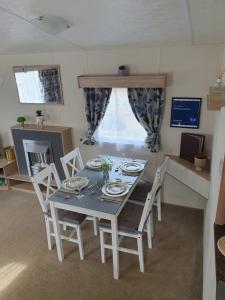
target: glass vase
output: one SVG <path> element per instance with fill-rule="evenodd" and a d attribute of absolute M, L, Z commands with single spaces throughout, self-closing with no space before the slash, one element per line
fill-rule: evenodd
<path fill-rule="evenodd" d="M 109 179 L 109 173 L 110 172 L 107 171 L 103 172 L 103 183 L 106 184 L 108 183 Z"/>

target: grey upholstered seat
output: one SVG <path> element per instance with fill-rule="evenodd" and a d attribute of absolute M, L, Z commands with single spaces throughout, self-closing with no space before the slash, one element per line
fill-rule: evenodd
<path fill-rule="evenodd" d="M 148 193 L 149 193 L 152 188 L 152 184 L 151 182 L 142 180 L 138 183 L 130 197 L 130 198 L 132 202 L 140 205 L 144 205 L 144 202 Z M 157 186 L 156 197 L 154 203 L 154 205 L 158 207 L 157 208 L 158 220 L 161 221 L 161 198 L 162 194 L 161 191 L 163 184 L 168 162 L 169 157 L 165 157 L 165 158 L 162 164 L 158 167 L 156 173 L 158 170 L 160 178 L 160 183 L 158 187 Z"/>
<path fill-rule="evenodd" d="M 137 233 L 143 211 L 143 206 L 138 205 L 133 203 L 126 203 L 118 218 L 118 229 L 121 231 Z M 108 220 L 101 219 L 99 223 L 99 227 L 111 228 L 111 222 Z"/>
<path fill-rule="evenodd" d="M 60 230 L 59 232 L 60 238 L 57 234 L 56 236 L 54 230 L 54 224 L 57 222 L 54 222 L 49 207 L 49 198 L 61 188 L 61 182 L 57 171 L 54 162 L 49 165 L 39 173 L 32 177 L 32 182 L 40 204 L 43 212 L 46 226 L 47 239 L 48 245 L 48 249 L 52 251 L 52 238 L 54 238 L 56 242 L 60 239 L 66 240 L 73 243 L 78 244 L 81 261 L 84 257 L 83 244 L 80 225 L 87 216 L 82 214 L 58 209 L 59 224 L 63 226 L 63 229 L 69 228 L 73 228 L 72 232 L 68 235 L 61 234 Z M 43 193 L 42 188 L 43 186 L 46 187 L 46 193 Z M 52 184 L 54 179 L 54 185 Z M 50 225 L 53 223 L 53 226 Z"/>
<path fill-rule="evenodd" d="M 87 216 L 83 214 L 78 213 L 64 210 L 60 209 L 58 211 L 59 221 L 67 222 L 79 225 L 84 221 Z M 51 214 L 49 210 L 48 215 L 51 219 Z"/>
<path fill-rule="evenodd" d="M 139 261 L 140 271 L 144 273 L 144 266 L 143 243 L 143 235 L 146 228 L 147 235 L 148 247 L 152 249 L 152 226 L 153 222 L 152 215 L 152 207 L 158 190 L 160 186 L 160 171 L 161 170 L 157 169 L 153 183 L 150 191 L 148 190 L 147 196 L 143 204 L 137 203 L 131 200 L 128 200 L 120 213 L 118 217 L 118 239 L 112 236 L 112 243 L 110 244 L 106 243 L 104 237 L 105 233 L 111 234 L 113 230 L 109 221 L 101 220 L 99 224 L 100 237 L 101 259 L 102 263 L 105 263 L 106 259 L 105 254 L 105 249 L 109 249 L 112 250 L 114 255 L 117 254 L 117 251 L 123 252 L 136 255 L 139 257 Z M 123 237 L 128 237 L 136 240 L 137 244 L 137 250 L 128 248 L 121 246 L 121 242 Z M 142 193 L 144 191 L 141 189 Z"/>
<path fill-rule="evenodd" d="M 148 192 L 151 190 L 152 186 L 152 183 L 145 180 L 140 180 L 133 191 L 130 197 L 130 199 L 135 200 L 133 201 L 143 202 L 144 205 Z"/>

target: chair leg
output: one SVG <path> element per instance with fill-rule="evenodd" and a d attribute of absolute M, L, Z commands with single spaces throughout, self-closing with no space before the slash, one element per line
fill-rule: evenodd
<path fill-rule="evenodd" d="M 104 232 L 101 228 L 100 230 L 100 241 L 101 255 L 101 262 L 104 263 L 106 262 L 105 255 L 104 240 Z"/>
<path fill-rule="evenodd" d="M 80 257 L 81 261 L 82 260 L 84 259 L 84 255 L 83 242 L 81 232 L 80 226 L 78 226 L 76 227 L 77 233 L 77 237 L 79 249 Z"/>
<path fill-rule="evenodd" d="M 151 211 L 150 216 L 151 231 L 151 235 L 153 239 L 154 236 L 154 228 L 153 215 L 153 211 Z"/>
<path fill-rule="evenodd" d="M 146 226 L 147 224 L 147 236 L 148 248 L 152 248 L 152 231 L 151 226 L 152 228 L 151 223 L 151 213 L 147 221 L 147 222 Z"/>
<path fill-rule="evenodd" d="M 161 192 L 160 190 L 157 196 L 157 207 L 158 221 L 161 221 Z"/>
<path fill-rule="evenodd" d="M 97 218 L 95 217 L 93 217 L 93 221 L 94 235 L 97 236 L 98 234 L 98 229 L 97 222 Z"/>
<path fill-rule="evenodd" d="M 139 262 L 140 272 L 144 272 L 144 263 L 143 248 L 143 244 L 142 235 L 139 235 L 137 238 L 137 244 L 138 250 Z"/>
<path fill-rule="evenodd" d="M 51 226 L 49 221 L 47 217 L 45 217 L 46 229 L 47 237 L 48 249 L 51 250 L 52 250 L 51 235 L 51 230 L 50 226 Z"/>

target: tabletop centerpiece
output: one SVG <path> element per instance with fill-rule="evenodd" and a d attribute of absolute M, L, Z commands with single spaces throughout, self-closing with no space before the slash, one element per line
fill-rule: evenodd
<path fill-rule="evenodd" d="M 108 182 L 109 178 L 109 173 L 112 169 L 112 165 L 111 164 L 107 162 L 104 162 L 101 164 L 100 171 L 104 172 L 103 173 L 103 180 L 105 184 Z"/>

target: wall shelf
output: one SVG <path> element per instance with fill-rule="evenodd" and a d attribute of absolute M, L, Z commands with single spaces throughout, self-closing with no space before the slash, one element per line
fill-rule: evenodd
<path fill-rule="evenodd" d="M 8 179 L 8 175 L 12 172 L 10 171 L 16 168 L 16 161 L 8 161 L 4 158 L 1 158 L 0 161 L 0 179 L 5 179 L 5 184 L 1 185 L 3 184 L 0 185 L 0 190 L 9 190 L 10 188 Z"/>
<path fill-rule="evenodd" d="M 18 181 L 11 181 L 10 184 L 10 189 L 14 191 L 18 191 L 34 194 L 35 192 L 33 186 L 31 182 L 30 183 L 26 182 Z"/>
<path fill-rule="evenodd" d="M 166 75 L 167 74 L 163 73 L 161 74 L 157 74 L 135 75 L 126 76 L 110 75 L 86 75 L 78 76 L 77 81 L 78 79 L 78 87 L 81 88 L 165 88 L 166 86 Z"/>
<path fill-rule="evenodd" d="M 29 176 L 25 175 L 21 175 L 17 172 L 14 173 L 9 175 L 8 178 L 9 179 L 15 180 L 18 181 L 27 182 L 31 182 L 31 180 Z"/>
<path fill-rule="evenodd" d="M 1 166 L 4 165 L 5 175 L 4 173 L 7 184 L 7 186 L 0 186 L 0 190 L 12 190 L 21 191 L 25 192 L 34 193 L 33 185 L 32 185 L 30 177 L 25 175 L 21 175 L 19 174 L 17 165 L 16 161 L 10 162 L 5 161 L 7 160 L 2 161 L 2 165 L 1 164 L 1 159 L 0 162 L 0 166 Z M 7 164 L 7 165 L 4 164 L 8 163 Z M 2 170 L 1 167 L 0 170 Z"/>
<path fill-rule="evenodd" d="M 207 106 L 208 110 L 220 110 L 222 106 L 223 108 L 225 105 L 225 88 L 222 88 L 210 87 L 209 92 L 209 94 L 207 98 Z"/>
<path fill-rule="evenodd" d="M 177 156 L 171 155 L 166 155 L 170 157 L 169 158 L 168 164 L 167 173 L 175 178 L 192 189 L 193 190 L 208 200 L 210 181 L 210 172 L 209 170 L 199 171 L 196 170 L 194 164 L 181 158 Z"/>

